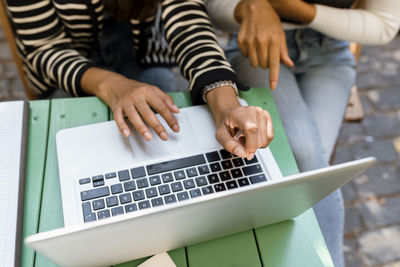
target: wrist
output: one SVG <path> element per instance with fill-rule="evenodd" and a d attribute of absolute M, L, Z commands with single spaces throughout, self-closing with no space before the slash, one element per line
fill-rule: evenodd
<path fill-rule="evenodd" d="M 271 5 L 268 0 L 241 0 L 236 6 L 234 10 L 234 18 L 240 25 L 242 22 L 245 15 L 251 14 L 260 10 L 260 8 L 271 7 L 269 8 L 273 9 Z"/>
<path fill-rule="evenodd" d="M 241 106 L 234 88 L 230 86 L 221 86 L 207 93 L 205 97 L 217 124 L 224 118 L 226 113 L 227 113 L 233 109 Z"/>
<path fill-rule="evenodd" d="M 314 20 L 316 13 L 316 8 L 314 4 L 308 3 L 304 1 L 300 1 L 301 5 L 299 5 L 299 8 L 300 12 L 297 12 L 298 16 L 298 22 L 300 22 L 302 24 L 309 24 Z"/>

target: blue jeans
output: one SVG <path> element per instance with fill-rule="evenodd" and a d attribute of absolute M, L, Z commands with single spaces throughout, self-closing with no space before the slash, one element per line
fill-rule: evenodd
<path fill-rule="evenodd" d="M 294 30 L 286 32 L 287 43 L 290 57 L 295 62 L 295 67 L 291 69 L 281 64 L 278 85 L 276 89 L 272 94 L 300 170 L 305 171 L 329 166 L 329 161 L 341 126 L 351 88 L 355 80 L 354 59 L 348 47 L 348 43 L 336 40 L 309 29 L 304 30 Z M 344 266 L 344 261 L 342 249 L 344 221 L 344 208 L 342 195 L 339 189 L 315 205 L 314 210 L 335 266 Z M 249 61 L 240 52 L 235 35 L 225 52 L 242 83 L 251 87 L 268 87 L 269 81 L 269 71 L 251 67 Z"/>

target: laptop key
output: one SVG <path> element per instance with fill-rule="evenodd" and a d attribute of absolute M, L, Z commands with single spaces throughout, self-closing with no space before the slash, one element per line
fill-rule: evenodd
<path fill-rule="evenodd" d="M 159 193 L 161 195 L 169 194 L 170 193 L 170 189 L 168 184 L 164 184 L 166 185 L 162 185 L 158 187 Z"/>
<path fill-rule="evenodd" d="M 250 184 L 247 178 L 240 178 L 242 179 L 238 179 L 239 186 L 241 187 L 245 186 L 250 185 Z"/>
<path fill-rule="evenodd" d="M 165 196 L 164 195 L 164 200 L 166 204 L 175 203 L 177 201 L 175 195 L 173 194 Z"/>
<path fill-rule="evenodd" d="M 231 179 L 231 175 L 230 175 L 229 171 L 223 171 L 225 172 L 221 172 L 220 171 L 219 176 L 221 180 L 222 181 L 226 181 Z"/>
<path fill-rule="evenodd" d="M 145 198 L 144 191 L 142 190 L 137 190 L 139 191 L 135 191 L 132 193 L 134 201 L 138 201 L 143 199 Z"/>
<path fill-rule="evenodd" d="M 242 171 L 238 168 L 236 169 L 234 169 L 230 171 L 233 178 L 239 178 L 243 176 Z"/>
<path fill-rule="evenodd" d="M 119 206 L 120 207 L 116 207 L 111 209 L 112 215 L 112 216 L 116 216 L 119 215 L 124 214 L 124 212 L 123 207 Z"/>
<path fill-rule="evenodd" d="M 238 188 L 238 186 L 235 180 L 230 181 L 226 182 L 226 185 L 228 189 L 231 189 Z"/>
<path fill-rule="evenodd" d="M 233 165 L 236 167 L 240 167 L 244 165 L 244 162 L 242 158 L 234 158 L 233 160 L 232 158 Z"/>
<path fill-rule="evenodd" d="M 186 178 L 185 174 L 183 170 L 179 171 L 174 172 L 175 180 L 180 180 Z"/>
<path fill-rule="evenodd" d="M 98 199 L 100 200 L 95 200 L 92 202 L 93 208 L 93 210 L 99 210 L 105 208 L 105 204 L 104 199 Z"/>
<path fill-rule="evenodd" d="M 199 186 L 207 185 L 207 181 L 205 177 L 204 176 L 200 176 L 202 177 L 199 177 L 195 179 L 197 186 L 201 187 Z"/>
<path fill-rule="evenodd" d="M 138 168 L 133 168 L 129 171 L 131 171 L 131 173 L 133 179 L 142 177 L 146 175 L 145 168 L 143 167 L 136 167 Z"/>
<path fill-rule="evenodd" d="M 220 164 L 217 162 L 215 163 L 213 163 L 209 165 L 212 172 L 217 172 L 222 170 L 220 169 L 222 169 Z"/>
<path fill-rule="evenodd" d="M 201 188 L 203 193 L 203 195 L 205 195 L 209 194 L 214 193 L 214 190 L 212 186 L 206 186 Z"/>
<path fill-rule="evenodd" d="M 214 187 L 216 192 L 225 191 L 226 189 L 224 184 L 222 183 L 218 184 L 215 184 Z"/>
<path fill-rule="evenodd" d="M 207 165 L 201 165 L 203 166 L 199 166 L 198 169 L 200 175 L 202 175 L 210 173 L 210 171 Z"/>
<path fill-rule="evenodd" d="M 107 218 L 111 216 L 110 213 L 110 212 L 107 208 L 106 210 L 102 210 L 97 213 L 98 218 L 99 220 Z"/>
<path fill-rule="evenodd" d="M 161 180 L 159 175 L 155 175 L 157 176 L 153 176 L 149 177 L 150 183 L 152 185 L 156 185 L 161 184 Z"/>
<path fill-rule="evenodd" d="M 190 189 L 195 187 L 195 184 L 193 179 L 188 179 L 190 180 L 186 180 L 182 183 L 184 183 L 185 189 Z"/>
<path fill-rule="evenodd" d="M 258 161 L 258 160 L 255 154 L 253 158 L 253 159 L 250 160 L 250 161 L 246 159 L 244 159 L 244 160 L 247 165 L 255 163 L 259 162 Z"/>
<path fill-rule="evenodd" d="M 107 197 L 106 199 L 107 207 L 112 207 L 118 205 L 118 200 L 117 196 L 110 196 L 112 197 Z"/>
<path fill-rule="evenodd" d="M 174 180 L 172 174 L 173 173 L 167 173 L 162 175 L 162 179 L 164 183 L 171 182 Z"/>
<path fill-rule="evenodd" d="M 89 213 L 91 214 L 84 215 L 84 220 L 85 224 L 87 222 L 94 221 L 98 220 L 96 218 L 96 214 L 94 213 Z"/>
<path fill-rule="evenodd" d="M 186 173 L 188 177 L 193 177 L 198 175 L 196 168 L 188 168 L 187 170 L 186 168 Z"/>
<path fill-rule="evenodd" d="M 151 202 L 153 207 L 161 206 L 164 205 L 164 202 L 162 198 L 160 197 L 158 198 L 152 199 Z"/>
<path fill-rule="evenodd" d="M 201 196 L 201 192 L 200 189 L 197 188 L 189 191 L 190 193 L 191 198 L 201 197 L 199 196 Z"/>
<path fill-rule="evenodd" d="M 208 162 L 212 162 L 219 161 L 221 159 L 217 151 L 213 151 L 215 152 L 206 153 L 206 157 L 208 161 Z"/>
<path fill-rule="evenodd" d="M 114 177 L 116 177 L 116 173 L 114 172 L 110 173 L 109 173 L 105 175 L 106 179 L 116 178 Z"/>
<path fill-rule="evenodd" d="M 202 154 L 178 159 L 159 163 L 155 164 L 147 165 L 146 168 L 149 175 L 161 173 L 162 172 L 171 171 L 184 168 L 190 167 L 194 165 L 204 164 L 205 160 L 204 156 Z"/>
<path fill-rule="evenodd" d="M 223 149 L 224 150 L 220 150 L 221 157 L 224 159 L 228 159 L 232 157 L 231 153 Z"/>
<path fill-rule="evenodd" d="M 147 178 L 141 178 L 136 180 L 137 184 L 137 186 L 140 190 L 140 188 L 144 188 L 149 186 Z"/>
<path fill-rule="evenodd" d="M 178 199 L 179 201 L 183 201 L 189 199 L 189 196 L 187 192 L 181 192 L 177 194 Z"/>
<path fill-rule="evenodd" d="M 149 200 L 144 200 L 146 201 L 142 201 L 138 203 L 138 205 L 139 209 L 143 209 L 150 208 L 150 204 Z"/>
<path fill-rule="evenodd" d="M 233 168 L 232 162 L 229 160 L 224 160 L 226 161 L 222 161 L 221 164 L 224 170 L 225 170 Z"/>
<path fill-rule="evenodd" d="M 124 191 L 123 190 L 123 189 L 121 184 L 115 184 L 111 186 L 111 190 L 112 194 L 118 194 Z"/>
<path fill-rule="evenodd" d="M 125 206 L 125 212 L 127 213 L 132 212 L 137 210 L 137 205 L 134 203 L 126 205 Z"/>
<path fill-rule="evenodd" d="M 79 182 L 80 185 L 90 183 L 91 179 L 89 178 L 82 178 L 84 179 L 80 179 Z"/>
<path fill-rule="evenodd" d="M 93 183 L 99 181 L 104 180 L 104 179 L 103 175 L 96 175 L 98 176 L 93 176 L 92 179 Z"/>
<path fill-rule="evenodd" d="M 131 195 L 130 193 L 127 193 L 119 195 L 120 202 L 121 204 L 125 204 L 131 202 L 132 200 Z"/>
<path fill-rule="evenodd" d="M 89 202 L 86 202 L 82 203 L 82 205 L 83 215 L 85 216 L 92 213 L 91 203 Z"/>
<path fill-rule="evenodd" d="M 104 180 L 100 180 L 100 181 L 93 182 L 93 187 L 97 187 L 105 185 L 104 184 Z"/>
<path fill-rule="evenodd" d="M 219 179 L 217 174 L 210 174 L 212 175 L 208 175 L 207 177 L 210 184 L 219 182 Z"/>
<path fill-rule="evenodd" d="M 172 191 L 175 192 L 182 191 L 183 189 L 182 183 L 179 181 L 177 182 L 175 182 L 171 184 Z"/>
<path fill-rule="evenodd" d="M 124 185 L 125 191 L 131 191 L 136 189 L 135 182 L 133 181 L 127 181 L 129 182 L 125 182 Z"/>
<path fill-rule="evenodd" d="M 249 177 L 252 184 L 258 183 L 260 182 L 267 181 L 267 180 L 264 174 L 260 174 L 253 176 Z"/>
<path fill-rule="evenodd" d="M 130 178 L 129 171 L 127 170 L 122 170 L 118 172 L 118 176 L 120 181 L 122 182 L 123 181 L 129 180 Z"/>
<path fill-rule="evenodd" d="M 248 166 L 242 168 L 244 175 L 248 176 L 254 174 L 262 172 L 262 169 L 260 165 L 258 164 L 254 165 Z"/>
<path fill-rule="evenodd" d="M 81 200 L 84 201 L 93 199 L 101 197 L 107 196 L 111 193 L 110 192 L 108 187 L 102 187 L 100 188 L 99 188 L 83 191 L 79 194 L 81 194 Z"/>
<path fill-rule="evenodd" d="M 150 187 L 152 188 L 149 188 L 145 190 L 146 194 L 146 197 L 149 198 L 150 198 L 154 197 L 158 195 L 157 190 L 155 187 Z"/>

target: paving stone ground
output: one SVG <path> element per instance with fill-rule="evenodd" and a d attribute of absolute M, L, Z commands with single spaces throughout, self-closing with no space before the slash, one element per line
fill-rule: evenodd
<path fill-rule="evenodd" d="M 379 160 L 375 166 L 343 187 L 346 210 L 345 235 L 344 239 L 345 243 L 344 250 L 347 267 L 373 266 L 392 267 L 400 267 L 400 162 L 399 158 L 400 150 L 400 37 L 398 37 L 388 45 L 377 47 L 364 47 L 357 69 L 358 74 L 356 83 L 359 89 L 366 116 L 362 122 L 343 123 L 334 158 L 334 163 L 339 163 L 368 156 L 375 156 Z M 3 34 L 0 28 L 0 100 L 26 99 L 26 95 Z"/>

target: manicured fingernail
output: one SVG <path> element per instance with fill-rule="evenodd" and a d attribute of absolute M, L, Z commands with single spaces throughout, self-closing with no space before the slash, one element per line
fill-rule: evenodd
<path fill-rule="evenodd" d="M 179 109 L 174 103 L 173 108 L 178 111 L 179 111 Z"/>
<path fill-rule="evenodd" d="M 148 141 L 152 140 L 152 134 L 149 132 L 145 132 L 144 134 L 144 138 Z"/>
<path fill-rule="evenodd" d="M 173 131 L 175 132 L 179 132 L 180 127 L 179 126 L 178 124 L 174 124 L 172 127 Z"/>
<path fill-rule="evenodd" d="M 234 151 L 234 155 L 235 154 L 240 157 L 244 158 L 246 155 L 245 151 L 240 147 L 236 147 Z"/>
<path fill-rule="evenodd" d="M 123 131 L 123 135 L 124 137 L 128 137 L 129 135 L 129 130 L 125 129 Z"/>
<path fill-rule="evenodd" d="M 167 140 L 168 138 L 168 136 L 166 132 L 162 132 L 160 135 L 161 139 L 163 140 Z"/>
<path fill-rule="evenodd" d="M 249 160 L 249 161 L 253 159 L 254 158 L 254 154 L 251 154 L 247 155 L 247 160 Z"/>

